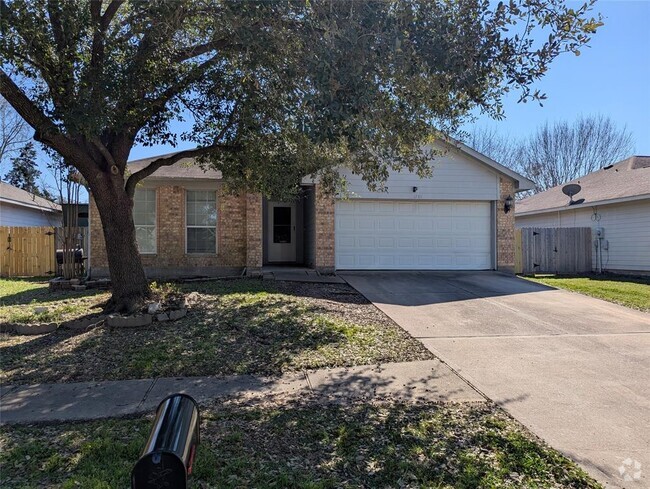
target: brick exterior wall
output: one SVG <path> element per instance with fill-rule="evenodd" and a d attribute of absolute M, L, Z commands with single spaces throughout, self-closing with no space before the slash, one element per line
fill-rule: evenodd
<path fill-rule="evenodd" d="M 504 211 L 505 199 L 509 196 L 515 199 L 514 185 L 514 181 L 505 177 L 500 177 L 500 197 L 497 203 L 496 215 L 497 223 L 496 229 L 497 247 L 497 270 L 509 273 L 514 273 L 515 257 L 515 244 L 514 240 L 515 224 L 515 216 L 514 201 L 512 208 L 507 214 Z"/>
<path fill-rule="evenodd" d="M 97 267 L 97 269 L 107 269 L 108 265 L 102 225 L 100 219 L 97 207 L 91 195 L 89 198 L 89 221 L 90 243 L 90 263 L 93 273 Z"/>
<path fill-rule="evenodd" d="M 157 253 L 141 255 L 143 265 L 149 277 L 163 276 L 232 274 L 242 269 L 247 263 L 246 256 L 247 232 L 246 221 L 247 197 L 227 194 L 216 189 L 218 214 L 217 223 L 217 254 L 185 254 L 186 233 L 185 222 L 185 188 L 180 186 L 158 186 L 156 190 L 157 208 Z M 96 205 L 91 197 L 90 202 L 91 264 L 94 274 L 101 276 L 109 274 L 103 232 Z"/>
<path fill-rule="evenodd" d="M 335 203 L 334 198 L 328 195 L 322 190 L 320 185 L 315 185 L 315 268 L 322 273 L 333 273 L 335 269 Z"/>
<path fill-rule="evenodd" d="M 262 204 L 263 200 L 261 194 L 246 194 L 246 238 L 242 241 L 246 246 L 246 260 L 247 274 L 253 276 L 260 275 L 263 262 L 263 208 Z"/>

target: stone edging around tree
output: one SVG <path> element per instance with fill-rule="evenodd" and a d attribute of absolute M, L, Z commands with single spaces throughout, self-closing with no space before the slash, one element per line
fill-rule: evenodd
<path fill-rule="evenodd" d="M 182 308 L 154 314 L 141 314 L 129 316 L 123 316 L 115 314 L 107 315 L 100 315 L 87 318 L 77 319 L 66 321 L 59 323 L 55 322 L 45 323 L 0 323 L 0 332 L 5 333 L 15 333 L 21 335 L 39 335 L 53 332 L 60 328 L 64 328 L 74 330 L 85 330 L 100 326 L 103 324 L 111 328 L 129 328 L 142 327 L 150 325 L 154 322 L 166 322 L 179 320 L 187 315 L 187 308 Z"/>

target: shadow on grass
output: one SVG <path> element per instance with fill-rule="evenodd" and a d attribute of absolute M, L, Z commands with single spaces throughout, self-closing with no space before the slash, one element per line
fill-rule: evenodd
<path fill-rule="evenodd" d="M 65 382 L 185 376 L 213 376 L 238 374 L 277 375 L 290 371 L 315 368 L 416 360 L 431 358 L 423 346 L 411 338 L 377 311 L 362 297 L 346 285 L 276 283 L 250 279 L 186 284 L 178 287 L 185 293 L 199 292 L 198 300 L 183 320 L 166 323 L 155 323 L 149 327 L 126 330 L 99 328 L 86 332 L 59 331 L 24 341 L 5 337 L 4 348 L 0 350 L 0 364 L 5 381 L 12 384 L 42 382 Z"/>
<path fill-rule="evenodd" d="M 27 355 L 38 355 L 44 350 L 50 350 L 58 344 L 76 336 L 83 335 L 87 330 L 74 330 L 61 327 L 52 333 L 30 336 L 22 336 L 11 333 L 5 333 L 5 338 L 18 337 L 23 340 L 19 343 L 0 346 L 0 365 L 5 366 L 25 359 Z M 92 318 L 97 318 L 99 312 L 96 312 L 75 317 L 75 321 L 81 321 Z"/>
<path fill-rule="evenodd" d="M 156 323 L 146 328 L 129 330 L 98 328 L 85 332 L 61 330 L 16 344 L 0 347 L 0 363 L 9 383 L 78 381 L 99 379 L 108 380 L 170 376 L 224 375 L 252 373 L 274 375 L 282 373 L 300 355 L 347 341 L 346 331 L 337 324 L 319 316 L 318 308 L 310 307 L 270 295 L 242 294 L 235 293 L 214 297 L 214 305 L 200 307 L 182 320 L 172 323 Z"/>
<path fill-rule="evenodd" d="M 0 299 L 0 307 L 5 306 L 27 305 L 38 304 L 46 304 L 63 300 L 79 298 L 97 295 L 107 291 L 94 289 L 76 292 L 61 291 L 49 292 L 47 284 L 41 288 L 28 290 L 5 296 Z"/>
<path fill-rule="evenodd" d="M 540 444 L 527 433 L 514 428 L 515 423 L 501 414 L 494 414 L 491 407 L 450 407 L 437 405 L 396 403 L 392 404 L 354 404 L 350 406 L 306 407 L 294 406 L 289 409 L 264 410 L 252 409 L 246 413 L 214 412 L 207 422 L 207 437 L 220 457 L 215 459 L 214 482 L 219 487 L 234 487 L 238 485 L 253 487 L 339 487 L 343 484 L 355 487 L 449 487 L 464 488 L 517 486 L 522 487 L 554 487 L 558 483 L 564 487 L 597 487 L 572 463 L 556 452 Z"/>
<path fill-rule="evenodd" d="M 203 411 L 202 438 L 191 480 L 199 487 L 286 487 L 309 488 L 360 487 L 449 487 L 473 489 L 479 487 L 600 487 L 569 460 L 542 444 L 501 412 L 487 405 L 462 406 L 399 402 L 387 403 L 337 405 L 307 404 L 268 404 L 264 406 L 218 405 Z M 75 483 L 87 487 L 127 487 L 129 471 L 136 459 L 150 425 L 149 419 L 104 421 L 43 427 L 19 427 L 3 433 L 6 448 L 0 456 L 6 469 L 3 476 L 20 484 L 46 485 L 64 482 L 62 487 L 74 487 Z"/>

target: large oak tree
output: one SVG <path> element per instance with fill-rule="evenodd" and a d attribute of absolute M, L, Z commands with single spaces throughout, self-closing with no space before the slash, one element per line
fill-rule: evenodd
<path fill-rule="evenodd" d="M 147 1 L 101 0 L 0 0 L 1 46 L 0 92 L 34 130 L 34 139 L 51 148 L 85 177 L 101 217 L 113 287 L 113 308 L 130 309 L 149 293 L 137 248 L 131 211 L 133 194 L 138 182 L 163 166 L 189 156 L 221 170 L 229 188 L 285 196 L 295 191 L 302 175 L 316 174 L 328 188 L 335 188 L 337 166 L 344 164 L 363 176 L 371 187 L 382 183 L 391 167 L 430 174 L 429 154 L 421 149 L 424 142 L 454 131 L 474 109 L 501 118 L 503 94 L 516 89 L 525 101 L 544 97 L 533 88 L 555 57 L 564 52 L 578 52 L 600 23 L 590 17 L 591 3 L 571 9 L 561 0 L 513 0 L 496 4 L 485 0 L 283 1 L 169 0 Z M 175 143 L 181 140 L 194 142 L 197 148 L 157 159 L 145 168 L 130 175 L 126 163 L 135 144 Z M 185 118 L 188 130 L 180 134 L 172 132 L 170 123 Z"/>

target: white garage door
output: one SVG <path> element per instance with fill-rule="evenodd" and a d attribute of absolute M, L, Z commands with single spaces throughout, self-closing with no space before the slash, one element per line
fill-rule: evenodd
<path fill-rule="evenodd" d="M 479 270 L 492 268 L 491 249 L 491 207 L 489 202 L 430 202 L 408 201 L 339 201 L 336 205 L 336 268 L 342 270 L 389 270 Z"/>

